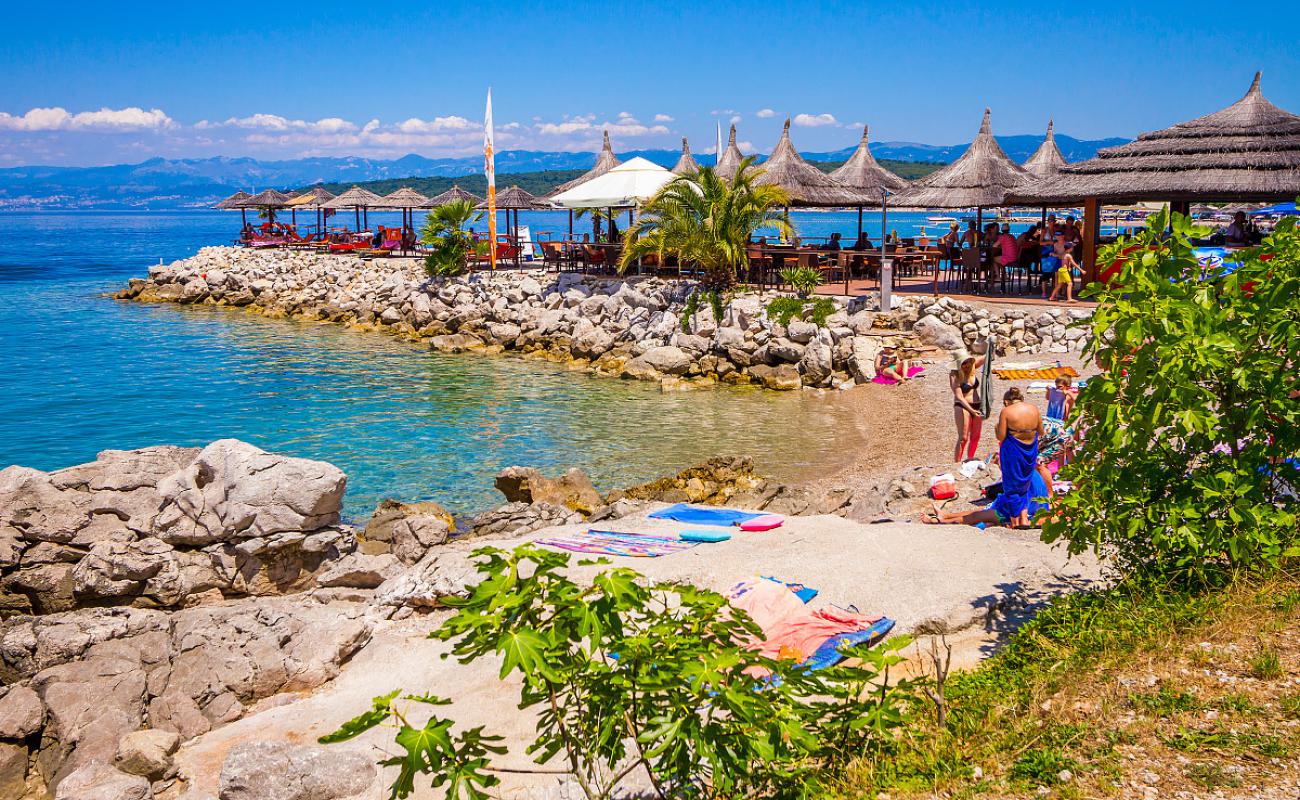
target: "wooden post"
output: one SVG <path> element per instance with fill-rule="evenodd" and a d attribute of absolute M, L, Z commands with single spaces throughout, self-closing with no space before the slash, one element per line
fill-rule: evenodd
<path fill-rule="evenodd" d="M 1084 232 L 1083 247 L 1084 247 L 1082 268 L 1084 275 L 1083 282 L 1084 286 L 1096 280 L 1097 274 L 1097 250 L 1100 228 L 1100 205 L 1096 196 L 1085 198 L 1083 226 Z"/>

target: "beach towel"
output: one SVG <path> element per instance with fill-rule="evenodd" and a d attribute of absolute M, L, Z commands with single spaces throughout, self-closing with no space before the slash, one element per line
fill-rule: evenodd
<path fill-rule="evenodd" d="M 1058 377 L 1079 377 L 1079 373 L 1072 366 L 1054 366 L 1030 370 L 1000 368 L 993 370 L 1001 380 L 1031 380 L 1040 379 L 1053 380 Z"/>
<path fill-rule="evenodd" d="M 688 505 L 684 503 L 680 503 L 649 514 L 650 518 L 671 520 L 694 525 L 708 525 L 728 527 L 737 525 L 765 515 L 760 513 L 748 512 L 731 509 Z"/>
<path fill-rule="evenodd" d="M 865 631 L 883 618 L 878 616 L 869 616 L 834 608 L 813 609 L 806 605 L 784 584 L 770 580 L 758 578 L 741 581 L 726 593 L 731 606 L 745 611 L 763 631 L 763 641 L 753 643 L 754 648 L 766 657 L 791 659 L 802 663 L 816 653 L 820 647 L 834 636 Z"/>
<path fill-rule="evenodd" d="M 584 532 L 536 539 L 535 544 L 565 551 L 631 557 L 657 557 L 675 553 L 692 548 L 697 543 L 673 537 L 666 537 L 608 531 L 590 530 Z"/>
<path fill-rule="evenodd" d="M 690 542 L 713 543 L 721 542 L 731 539 L 731 534 L 720 530 L 696 530 L 692 529 L 682 531 L 679 536 L 681 540 Z"/>
<path fill-rule="evenodd" d="M 765 580 L 773 581 L 783 585 L 796 595 L 804 604 L 808 603 L 818 595 L 818 590 L 807 587 L 802 584 L 783 581 L 773 576 L 763 576 Z"/>
<path fill-rule="evenodd" d="M 1031 498 L 1031 480 L 1037 473 L 1038 447 L 1039 443 L 1037 434 L 1031 444 L 1027 444 L 1008 434 L 999 447 L 999 459 L 1002 472 L 1002 491 L 990 507 L 998 514 L 999 521 L 1006 522 L 1013 520 L 1023 512 L 1029 509 Z"/>
<path fill-rule="evenodd" d="M 873 380 L 874 383 L 885 385 L 895 385 L 899 383 L 898 380 L 878 374 Z M 921 374 L 925 371 L 923 366 L 910 366 L 907 375 L 909 379 Z"/>
<path fill-rule="evenodd" d="M 810 670 L 822 669 L 836 665 L 846 657 L 842 650 L 861 644 L 872 646 L 884 638 L 895 625 L 895 621 L 882 617 L 864 630 L 834 635 L 825 641 L 811 656 L 800 664 Z"/>

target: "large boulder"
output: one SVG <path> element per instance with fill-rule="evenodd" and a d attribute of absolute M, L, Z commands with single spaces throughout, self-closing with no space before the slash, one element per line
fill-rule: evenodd
<path fill-rule="evenodd" d="M 173 756 L 180 744 L 180 737 L 176 732 L 152 729 L 144 729 L 128 734 L 119 743 L 115 759 L 115 766 L 123 772 L 156 780 L 162 777 L 172 768 Z"/>
<path fill-rule="evenodd" d="M 400 563 L 394 554 L 369 555 L 361 553 L 353 553 L 342 558 L 330 565 L 315 578 L 318 585 L 324 587 L 338 587 L 372 589 L 377 587 L 390 577 L 401 571 Z"/>
<path fill-rule="evenodd" d="M 13 740 L 21 740 L 39 731 L 43 725 L 45 713 L 43 704 L 36 692 L 25 686 L 12 686 L 0 698 L 0 739 Z"/>
<path fill-rule="evenodd" d="M 830 347 L 819 341 L 814 341 L 808 345 L 798 365 L 798 369 L 803 376 L 803 382 L 808 385 L 815 386 L 825 381 L 831 374 L 833 367 L 833 355 Z"/>
<path fill-rule="evenodd" d="M 868 383 L 877 376 L 876 361 L 882 347 L 877 337 L 863 336 L 853 337 L 848 364 L 849 371 L 858 383 Z"/>
<path fill-rule="evenodd" d="M 509 503 L 547 503 L 567 508 L 587 516 L 603 504 L 603 499 L 586 474 L 578 469 L 572 468 L 556 479 L 544 477 L 538 470 L 529 467 L 511 466 L 502 471 L 495 479 L 495 485 Z"/>
<path fill-rule="evenodd" d="M 168 543 L 194 546 L 292 531 L 309 532 L 338 522 L 347 477 L 338 468 L 325 462 L 275 455 L 235 439 L 217 440 L 203 449 L 189 467 L 163 480 L 158 488 L 163 501 L 155 525 L 159 537 Z"/>
<path fill-rule="evenodd" d="M 23 798 L 25 794 L 26 777 L 29 760 L 29 754 L 26 746 L 7 742 L 0 742 L 0 798 Z"/>
<path fill-rule="evenodd" d="M 371 756 L 360 752 L 336 747 L 297 746 L 282 742 L 248 742 L 233 748 L 223 765 L 220 776 L 219 800 L 335 800 L 360 794 L 368 789 L 377 775 Z"/>
<path fill-rule="evenodd" d="M 916 321 L 913 327 L 913 331 L 924 344 L 945 350 L 952 351 L 964 346 L 964 342 L 961 331 L 957 328 L 944 322 L 935 315 L 927 315 Z"/>
<path fill-rule="evenodd" d="M 687 372 L 692 362 L 691 357 L 678 347 L 664 345 L 651 348 L 635 360 L 640 361 L 660 373 L 671 375 L 682 375 Z"/>
<path fill-rule="evenodd" d="M 154 797 L 149 780 L 137 775 L 130 775 L 100 762 L 90 762 L 76 770 L 60 782 L 54 796 L 56 800 L 149 800 Z"/>
<path fill-rule="evenodd" d="M 613 492 L 608 499 L 613 503 L 625 498 L 635 500 L 669 502 L 686 502 L 725 505 L 733 496 L 758 491 L 767 481 L 754 473 L 754 463 L 751 457 L 719 456 L 689 468 L 675 475 Z"/>
<path fill-rule="evenodd" d="M 414 564 L 420 560 L 428 548 L 444 543 L 455 529 L 454 517 L 442 506 L 434 501 L 408 504 L 387 498 L 378 505 L 361 536 L 361 550 L 369 554 L 392 552 L 403 564 Z"/>

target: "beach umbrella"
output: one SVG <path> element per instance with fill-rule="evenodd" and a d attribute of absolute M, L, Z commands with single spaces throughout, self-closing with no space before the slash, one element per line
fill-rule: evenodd
<path fill-rule="evenodd" d="M 460 188 L 457 184 L 452 187 L 430 199 L 425 207 L 430 208 L 438 207 L 452 202 L 461 201 L 467 201 L 477 205 L 483 202 L 483 198 L 477 196 Z"/>
<path fill-rule="evenodd" d="M 830 173 L 831 177 L 862 192 L 867 196 L 857 205 L 858 213 L 858 232 L 859 238 L 863 232 L 862 217 L 863 207 L 884 206 L 884 192 L 900 191 L 910 185 L 907 181 L 879 164 L 870 151 L 868 135 L 868 127 L 864 125 L 861 140 L 855 151 L 845 163 Z"/>
<path fill-rule="evenodd" d="M 728 146 L 717 158 L 714 171 L 725 180 L 730 181 L 735 175 L 744 157 L 736 143 L 736 126 L 732 123 L 729 133 Z"/>
<path fill-rule="evenodd" d="M 1049 177 L 1056 174 L 1068 163 L 1062 154 L 1055 141 L 1054 132 L 1054 120 L 1049 120 L 1045 139 L 1036 152 L 1025 161 L 1022 166 L 1035 177 L 1040 179 Z"/>
<path fill-rule="evenodd" d="M 754 185 L 769 185 L 781 187 L 789 196 L 792 206 L 817 207 L 855 206 L 875 201 L 877 196 L 845 185 L 835 178 L 810 164 L 797 152 L 790 138 L 790 120 L 786 119 L 780 139 L 768 159 L 761 166 L 761 171 L 754 180 Z"/>
<path fill-rule="evenodd" d="M 613 153 L 608 133 L 606 130 L 603 135 L 603 143 L 595 164 L 592 169 L 577 178 L 556 186 L 548 195 L 548 199 L 602 175 L 619 165 L 620 161 Z"/>
<path fill-rule="evenodd" d="M 241 211 L 241 225 L 247 225 L 246 212 L 246 208 L 241 204 L 248 198 L 252 196 L 250 194 L 241 190 L 213 205 L 212 209 L 231 210 L 237 209 Z"/>
<path fill-rule="evenodd" d="M 358 231 L 362 230 L 362 214 L 370 208 L 379 208 L 384 207 L 383 198 L 368 190 L 355 185 L 348 190 L 323 204 L 323 208 L 334 209 L 353 208 Z M 368 216 L 366 222 L 368 228 Z"/>
<path fill-rule="evenodd" d="M 698 173 L 699 169 L 699 165 L 692 156 L 689 146 L 687 138 L 683 136 L 682 141 L 682 152 L 671 172 L 683 176 Z"/>
<path fill-rule="evenodd" d="M 286 205 L 294 211 L 294 222 L 296 226 L 296 208 L 314 208 L 317 219 L 317 233 L 323 231 L 324 219 L 323 204 L 334 198 L 333 194 L 322 188 L 315 187 L 289 200 Z"/>
<path fill-rule="evenodd" d="M 266 210 L 270 221 L 274 222 L 276 209 L 285 207 L 290 198 L 287 194 L 271 189 L 267 189 L 246 198 L 240 203 L 239 208 L 260 208 Z"/>
<path fill-rule="evenodd" d="M 1300 116 L 1281 109 L 1262 96 L 1260 76 L 1258 72 L 1244 97 L 1223 110 L 1160 130 L 1142 134 L 1130 143 L 1100 150 L 1094 158 L 1063 166 L 1055 176 L 1023 185 L 1010 193 L 1012 201 L 1037 204 L 1076 205 L 1089 201 L 1110 204 L 1147 200 L 1181 203 L 1202 202 L 1290 201 L 1300 194 Z"/>
<path fill-rule="evenodd" d="M 498 210 L 505 210 L 507 214 L 507 228 L 512 239 L 517 239 L 518 233 L 518 210 L 551 210 L 553 206 L 516 185 L 512 186 L 496 195 L 494 207 Z M 476 209 L 485 210 L 489 207 L 485 200 L 476 205 Z M 511 223 L 511 211 L 515 213 Z"/>
<path fill-rule="evenodd" d="M 991 134 L 990 111 L 986 107 L 978 135 L 962 156 L 952 163 L 913 182 L 909 188 L 898 193 L 894 198 L 895 206 L 937 209 L 954 209 L 998 207 L 1005 203 L 1009 191 L 1032 178 L 1031 174 L 1008 157 Z"/>
<path fill-rule="evenodd" d="M 413 210 L 419 208 L 427 208 L 431 199 L 410 187 L 403 187 L 381 198 L 382 207 L 401 210 L 402 214 L 402 229 L 413 229 Z"/>
<path fill-rule="evenodd" d="M 1192 202 L 1292 201 L 1300 192 L 1300 116 L 1276 107 L 1261 94 L 1261 76 L 1258 71 L 1243 98 L 1219 111 L 1143 135 L 1126 144 L 1100 150 L 1094 158 L 1063 166 L 1056 175 L 1024 184 L 1008 194 L 1011 202 L 1058 205 L 1084 205 L 1084 229 L 1090 232 L 1084 243 L 1085 281 L 1095 277 L 1096 236 L 1101 205 L 1148 200 L 1170 202 L 1173 210 L 1187 213 Z"/>
<path fill-rule="evenodd" d="M 1253 215 L 1297 215 L 1297 203 L 1291 202 L 1289 203 L 1282 203 L 1255 209 L 1249 213 Z"/>
<path fill-rule="evenodd" d="M 665 185 L 677 177 L 674 173 L 641 157 L 635 157 L 600 176 L 568 190 L 552 196 L 551 200 L 558 206 L 566 208 L 617 208 L 634 207 L 650 199 Z"/>

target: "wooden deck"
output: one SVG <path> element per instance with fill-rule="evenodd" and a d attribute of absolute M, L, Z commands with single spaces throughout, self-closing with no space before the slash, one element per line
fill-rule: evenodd
<path fill-rule="evenodd" d="M 1069 304 L 1062 300 L 1049 303 L 1035 287 L 1027 292 L 978 294 L 964 293 L 955 281 L 939 281 L 939 296 L 970 302 L 1004 306 L 1063 307 L 1093 309 L 1098 303 L 1084 300 Z M 897 279 L 894 295 L 900 297 L 911 297 L 918 296 L 935 297 L 933 275 L 901 277 Z M 858 296 L 870 291 L 878 292 L 881 286 L 877 280 L 858 279 L 849 281 L 847 293 L 843 282 L 827 283 L 818 288 L 817 294 L 833 296 Z"/>

